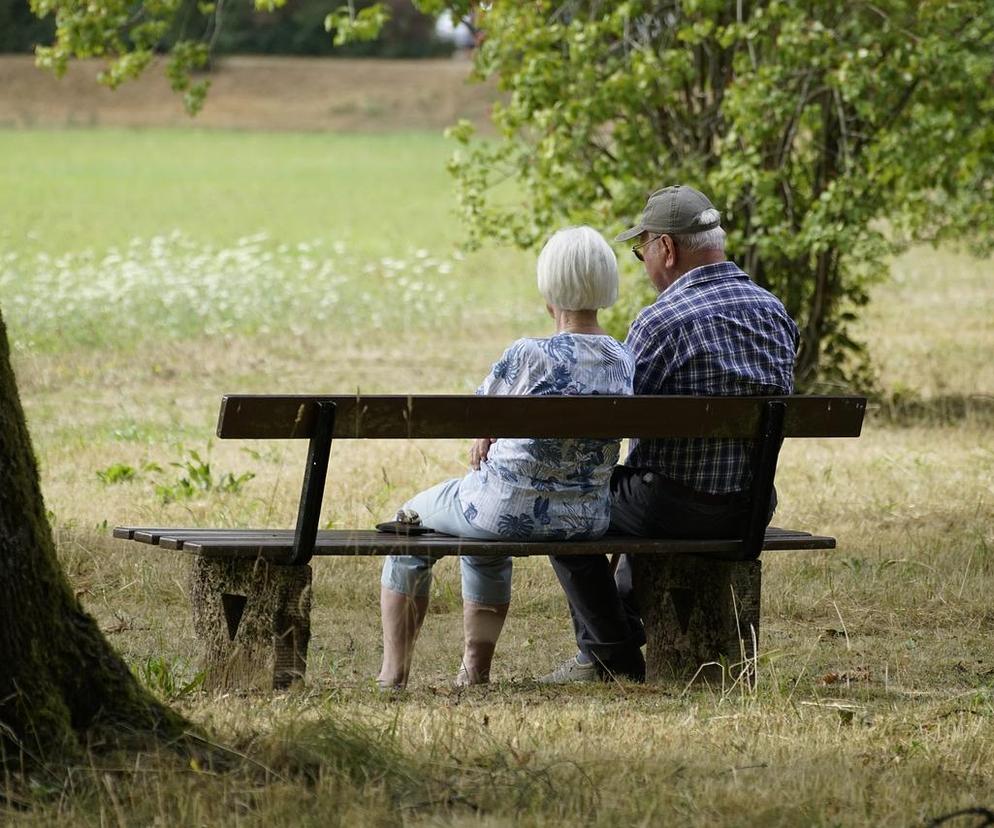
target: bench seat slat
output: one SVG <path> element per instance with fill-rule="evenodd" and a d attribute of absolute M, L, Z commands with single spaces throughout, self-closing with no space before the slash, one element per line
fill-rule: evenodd
<path fill-rule="evenodd" d="M 178 539 L 209 538 L 235 538 L 242 537 L 261 538 L 266 537 L 279 538 L 292 537 L 294 530 L 271 530 L 213 529 L 207 530 L 159 528 L 146 530 L 140 529 L 135 530 L 132 539 L 138 542 L 153 544 L 159 544 L 163 539 L 172 538 Z"/>
<path fill-rule="evenodd" d="M 318 533 L 315 551 L 316 556 L 380 556 L 394 554 L 426 554 L 444 556 L 464 554 L 487 555 L 536 556 L 554 554 L 579 555 L 612 552 L 682 554 L 734 554 L 741 548 L 741 541 L 733 539 L 688 540 L 684 539 L 648 539 L 625 536 L 609 536 L 596 541 L 566 542 L 481 541 L 434 534 L 412 537 L 382 533 L 371 530 L 326 530 Z M 133 527 L 119 527 L 129 530 L 134 541 L 211 557 L 262 558 L 276 562 L 287 560 L 292 549 L 293 530 L 183 529 L 144 529 Z M 772 527 L 766 533 L 764 549 L 769 551 L 835 549 L 835 538 Z"/>
<path fill-rule="evenodd" d="M 194 528 L 155 528 L 119 527 L 115 532 L 115 537 L 147 544 L 158 545 L 170 549 L 182 549 L 183 543 L 188 540 L 204 539 L 214 542 L 221 540 L 238 542 L 243 540 L 264 541 L 272 540 L 292 543 L 294 532 L 288 529 L 245 529 L 215 528 L 200 529 Z"/>

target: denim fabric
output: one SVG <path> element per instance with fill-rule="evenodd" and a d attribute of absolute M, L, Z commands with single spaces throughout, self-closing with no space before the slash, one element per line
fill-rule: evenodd
<path fill-rule="evenodd" d="M 645 640 L 640 611 L 635 601 L 630 560 L 623 554 L 616 571 L 612 572 L 606 555 L 551 557 L 552 565 L 567 595 L 579 651 L 590 659 L 623 672 Z M 612 476 L 612 532 L 646 537 L 675 538 L 713 537 L 741 537 L 749 520 L 748 499 L 729 498 L 728 503 L 706 503 L 668 488 L 665 481 L 649 470 L 617 466 Z M 775 491 L 769 512 L 771 518 L 776 505 Z"/>
<path fill-rule="evenodd" d="M 464 516 L 458 497 L 460 478 L 444 482 L 416 495 L 403 505 L 405 509 L 412 509 L 418 513 L 424 525 L 443 533 L 463 537 L 490 540 L 502 539 L 500 535 L 473 526 Z M 508 556 L 460 556 L 463 599 L 476 603 L 491 605 L 510 603 L 511 593 L 512 561 Z M 433 567 L 437 559 L 426 556 L 390 556 L 385 559 L 381 581 L 382 585 L 396 592 L 423 597 L 429 594 Z"/>

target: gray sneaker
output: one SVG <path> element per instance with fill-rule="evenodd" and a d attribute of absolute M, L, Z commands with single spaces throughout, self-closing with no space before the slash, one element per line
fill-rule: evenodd
<path fill-rule="evenodd" d="M 546 684 L 559 684 L 597 682 L 601 680 L 594 663 L 580 663 L 577 656 L 573 656 L 565 661 L 551 672 L 538 678 L 536 682 Z"/>

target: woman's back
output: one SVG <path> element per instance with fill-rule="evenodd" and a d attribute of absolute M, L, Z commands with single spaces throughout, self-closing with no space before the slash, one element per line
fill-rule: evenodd
<path fill-rule="evenodd" d="M 543 539 L 597 537 L 606 531 L 610 520 L 609 483 L 612 468 L 618 459 L 621 438 L 573 440 L 502 438 L 492 445 L 479 470 L 471 472 L 460 482 L 459 497 L 466 519 L 479 528 L 508 537 L 536 540 Z M 520 339 L 507 349 L 478 390 L 479 395 L 631 395 L 634 363 L 629 351 L 610 336 L 598 334 L 576 334 L 563 332 L 544 339 Z"/>

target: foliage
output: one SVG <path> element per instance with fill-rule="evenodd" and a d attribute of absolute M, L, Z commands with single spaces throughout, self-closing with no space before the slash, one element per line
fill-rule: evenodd
<path fill-rule="evenodd" d="M 451 54 L 452 45 L 435 38 L 433 18 L 419 12 L 406 0 L 390 0 L 388 16 L 375 8 L 368 8 L 369 0 L 358 5 L 356 15 L 359 32 L 353 26 L 348 4 L 339 0 L 289 0 L 271 13 L 260 13 L 252 3 L 243 1 L 225 7 L 223 24 L 218 31 L 214 46 L 215 54 L 253 53 L 264 54 L 406 58 L 418 58 Z M 364 26 L 376 39 L 346 41 L 346 33 L 352 35 L 361 34 Z M 207 19 L 202 17 L 200 25 L 207 25 Z M 184 0 L 192 5 L 194 0 Z M 334 37 L 328 35 L 334 29 Z"/>
<path fill-rule="evenodd" d="M 190 672 L 189 666 L 180 659 L 171 659 L 161 656 L 149 656 L 132 667 L 133 673 L 142 685 L 167 701 L 174 701 L 190 695 L 200 689 L 205 677 L 204 671 L 195 672 L 191 678 L 186 677 Z"/>
<path fill-rule="evenodd" d="M 39 20 L 32 12 L 25 0 L 0 0 L 0 53 L 32 52 L 38 43 L 51 41 L 55 30 L 54 22 L 50 20 Z"/>
<path fill-rule="evenodd" d="M 254 478 L 255 474 L 251 472 L 237 474 L 230 472 L 216 475 L 212 472 L 209 455 L 205 460 L 196 450 L 187 450 L 183 460 L 171 462 L 169 465 L 180 470 L 180 476 L 174 481 L 156 484 L 155 491 L 164 505 L 177 500 L 187 500 L 202 494 L 217 492 L 238 494 L 246 483 Z"/>
<path fill-rule="evenodd" d="M 181 93 L 187 111 L 194 114 L 202 107 L 210 81 L 198 76 L 209 68 L 211 54 L 241 52 L 284 54 L 329 54 L 398 57 L 419 57 L 451 53 L 451 46 L 434 38 L 433 19 L 419 12 L 404 0 L 382 2 L 341 0 L 240 0 L 231 6 L 211 0 L 100 0 L 85 4 L 69 0 L 28 0 L 37 19 L 29 26 L 2 5 L 11 0 L 0 0 L 0 21 L 13 14 L 11 34 L 0 37 L 0 46 L 9 40 L 11 49 L 21 50 L 52 38 L 51 17 L 55 20 L 53 44 L 35 46 L 38 64 L 62 76 L 70 59 L 91 57 L 108 59 L 99 81 L 112 88 L 139 76 L 159 54 L 167 54 L 165 71 L 174 92 Z"/>
<path fill-rule="evenodd" d="M 474 143 L 465 123 L 451 132 L 465 147 L 452 163 L 474 239 L 491 238 L 528 246 L 565 221 L 619 229 L 635 220 L 649 191 L 668 183 L 687 182 L 709 193 L 723 214 L 731 253 L 757 282 L 781 296 L 803 331 L 798 378 L 867 384 L 861 347 L 850 330 L 873 282 L 884 274 L 888 257 L 914 241 L 990 241 L 994 179 L 991 76 L 994 71 L 994 8 L 985 2 L 947 3 L 897 0 L 881 3 L 692 0 L 653 2 L 545 2 L 498 3 L 477 15 L 486 36 L 474 63 L 480 77 L 497 76 L 508 98 L 493 114 L 503 140 L 497 143 Z M 507 177 L 522 185 L 522 197 L 512 202 L 494 195 Z"/>
<path fill-rule="evenodd" d="M 146 460 L 141 463 L 140 470 L 126 463 L 114 463 L 103 469 L 97 469 L 96 474 L 97 479 L 105 485 L 115 485 L 133 481 L 139 478 L 141 472 L 163 472 L 162 468 L 158 464 Z"/>
<path fill-rule="evenodd" d="M 994 92 L 994 7 L 982 0 L 952 3 L 891 0 L 876 3 L 698 0 L 545 0 L 476 4 L 438 0 L 415 0 L 422 11 L 469 14 L 485 36 L 474 60 L 479 78 L 497 77 L 506 100 L 493 111 L 500 140 L 477 143 L 468 124 L 459 124 L 450 133 L 462 145 L 452 162 L 471 245 L 488 238 L 530 248 L 563 222 L 586 222 L 617 230 L 637 217 L 647 194 L 660 185 L 682 181 L 706 190 L 723 212 L 731 253 L 758 283 L 780 295 L 802 329 L 799 380 L 868 385 L 870 377 L 852 325 L 890 256 L 916 241 L 962 240 L 989 245 L 994 218 Z M 130 0 L 97 0 L 84 7 L 67 0 L 31 0 L 38 14 L 59 13 L 56 45 L 39 51 L 40 61 L 59 70 L 71 56 L 106 54 L 115 58 L 105 78 L 112 85 L 144 68 L 156 21 L 171 20 L 177 0 L 146 0 L 135 15 Z M 207 35 L 199 41 L 177 41 L 171 53 L 170 77 L 195 111 L 203 96 L 188 74 L 206 61 Z M 370 37 L 380 19 L 371 6 L 357 12 L 332 16 L 339 39 Z M 281 0 L 256 0 L 270 10 Z"/>
<path fill-rule="evenodd" d="M 187 33 L 209 33 L 212 54 L 321 55 L 343 57 L 421 58 L 452 54 L 453 45 L 435 37 L 433 18 L 416 10 L 407 0 L 389 0 L 384 4 L 373 4 L 372 0 L 360 0 L 352 9 L 346 0 L 286 0 L 276 3 L 265 0 L 257 5 L 243 0 L 234 4 L 201 3 L 196 0 L 181 0 L 167 8 L 141 9 L 141 15 L 167 15 L 163 38 L 156 50 L 167 50 Z M 37 45 L 51 42 L 55 34 L 55 23 L 51 15 L 40 21 L 24 0 L 0 0 L 0 52 L 33 52 Z M 223 26 L 213 26 L 219 4 L 223 13 Z"/>
<path fill-rule="evenodd" d="M 208 456 L 205 460 L 195 449 L 186 451 L 181 461 L 173 461 L 168 464 L 179 470 L 179 475 L 175 480 L 155 483 L 155 492 L 164 505 L 175 501 L 192 499 L 198 495 L 214 492 L 238 494 L 247 483 L 256 476 L 251 471 L 238 474 L 231 472 L 216 475 L 212 471 L 209 455 L 210 447 L 208 443 Z M 125 463 L 115 463 L 107 467 L 96 471 L 96 477 L 104 485 L 113 485 L 133 481 L 140 477 L 139 469 Z M 162 474 L 164 470 L 159 464 L 145 460 L 141 465 L 141 472 Z"/>
<path fill-rule="evenodd" d="M 127 464 L 121 463 L 115 463 L 105 468 L 97 470 L 96 473 L 97 478 L 105 485 L 114 485 L 130 481 L 135 479 L 137 475 L 137 470 L 133 467 Z"/>

